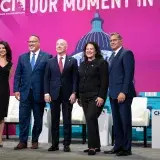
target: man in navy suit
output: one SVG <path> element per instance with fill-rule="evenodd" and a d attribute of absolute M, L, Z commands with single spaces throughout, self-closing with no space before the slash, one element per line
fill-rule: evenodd
<path fill-rule="evenodd" d="M 132 123 L 131 108 L 132 98 L 136 96 L 136 92 L 134 86 L 133 80 L 134 78 L 135 62 L 133 53 L 129 50 L 125 50 L 122 46 L 122 39 L 121 35 L 117 33 L 113 33 L 110 37 L 110 43 L 111 47 L 114 51 L 109 60 L 109 94 L 111 107 L 112 111 L 113 121 L 114 135 L 115 143 L 113 149 L 109 151 L 106 151 L 103 153 L 108 154 L 115 154 L 118 156 L 127 156 L 132 154 L 131 150 L 132 132 Z"/>
<path fill-rule="evenodd" d="M 20 101 L 19 112 L 19 127 L 20 133 L 19 137 L 20 141 L 18 145 L 14 148 L 15 150 L 27 148 L 27 144 L 29 131 L 31 112 L 32 111 L 33 111 L 34 121 L 34 123 L 32 131 L 32 144 L 31 149 L 37 149 L 38 147 L 38 139 L 40 134 L 42 130 L 42 123 L 43 113 L 45 105 L 44 96 L 44 89 L 43 85 L 44 81 L 44 75 L 46 64 L 49 58 L 53 57 L 52 56 L 40 50 L 40 40 L 38 36 L 34 35 L 29 38 L 28 44 L 29 48 L 29 52 L 21 55 L 20 54 L 19 58 L 14 78 L 14 89 L 15 97 Z"/>
<path fill-rule="evenodd" d="M 46 67 L 44 81 L 45 97 L 45 101 L 50 103 L 51 109 L 51 122 L 52 126 L 51 130 L 52 134 L 52 146 L 47 150 L 50 151 L 54 151 L 59 150 L 59 129 L 60 109 L 61 111 L 60 105 L 62 104 L 63 121 L 64 129 L 64 139 L 63 143 L 65 152 L 70 152 L 70 148 L 69 146 L 71 142 L 71 115 L 73 103 L 76 101 L 77 86 L 78 80 L 78 68 L 77 61 L 75 58 L 67 56 L 66 53 L 67 47 L 67 43 L 64 39 L 59 39 L 56 43 L 56 47 L 57 55 L 56 57 L 49 60 Z"/>

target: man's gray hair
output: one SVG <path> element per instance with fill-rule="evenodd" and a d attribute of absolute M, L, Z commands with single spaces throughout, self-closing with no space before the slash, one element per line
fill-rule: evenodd
<path fill-rule="evenodd" d="M 110 34 L 110 37 L 116 35 L 120 41 L 121 39 L 122 41 L 122 37 L 118 32 L 114 32 Z"/>

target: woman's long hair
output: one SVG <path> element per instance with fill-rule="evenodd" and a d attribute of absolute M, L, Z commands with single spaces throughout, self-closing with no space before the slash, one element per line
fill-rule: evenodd
<path fill-rule="evenodd" d="M 87 42 L 86 45 L 85 45 L 83 50 L 84 54 L 84 60 L 87 61 L 88 59 L 86 55 L 86 48 L 88 44 L 90 44 L 94 46 L 96 54 L 95 53 L 95 58 L 98 59 L 103 59 L 103 57 L 101 53 L 101 50 L 99 46 L 96 42 Z"/>
<path fill-rule="evenodd" d="M 8 43 L 9 42 L 4 41 L 0 41 L 0 44 L 4 45 L 4 46 L 6 50 L 6 59 L 8 62 L 12 62 L 12 51 Z"/>

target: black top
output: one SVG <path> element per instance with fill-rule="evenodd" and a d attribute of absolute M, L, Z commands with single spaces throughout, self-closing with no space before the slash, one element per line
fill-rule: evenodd
<path fill-rule="evenodd" d="M 6 117 L 8 112 L 9 96 L 10 96 L 9 81 L 9 76 L 10 70 L 12 66 L 12 64 L 13 63 L 9 62 L 3 67 L 0 66 L 0 121 L 4 119 L 4 117 Z"/>
<path fill-rule="evenodd" d="M 95 96 L 103 98 L 105 101 L 106 97 L 108 88 L 108 64 L 105 60 L 101 59 L 95 59 L 91 61 L 85 61 L 80 64 L 79 73 L 80 78 L 79 87 L 79 93 L 82 94 L 87 97 L 91 97 Z"/>

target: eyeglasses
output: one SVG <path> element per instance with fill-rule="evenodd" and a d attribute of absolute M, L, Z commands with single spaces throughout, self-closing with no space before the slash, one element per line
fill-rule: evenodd
<path fill-rule="evenodd" d="M 120 39 L 114 39 L 110 40 L 110 42 L 115 42 L 119 40 Z"/>
<path fill-rule="evenodd" d="M 39 41 L 26 41 L 30 44 L 31 43 L 35 43 Z"/>

